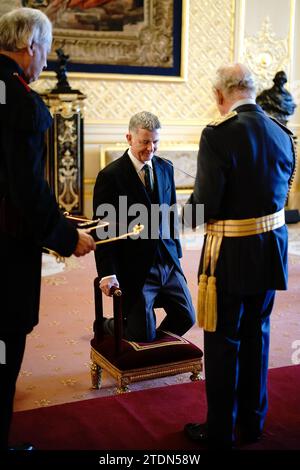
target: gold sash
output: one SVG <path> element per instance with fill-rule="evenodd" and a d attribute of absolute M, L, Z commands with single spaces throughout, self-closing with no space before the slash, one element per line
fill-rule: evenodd
<path fill-rule="evenodd" d="M 237 220 L 211 220 L 207 223 L 206 230 L 207 234 L 203 257 L 203 268 L 202 273 L 199 278 L 198 293 L 198 312 L 197 319 L 198 323 L 205 331 L 212 332 L 216 331 L 217 319 L 217 295 L 215 271 L 220 252 L 223 237 L 238 237 L 251 236 L 271 231 L 281 227 L 285 224 L 285 219 L 284 208 L 276 213 L 256 218 Z M 210 275 L 205 274 L 210 266 Z"/>

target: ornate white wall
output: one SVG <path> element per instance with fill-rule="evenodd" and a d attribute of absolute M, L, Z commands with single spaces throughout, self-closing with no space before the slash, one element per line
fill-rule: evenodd
<path fill-rule="evenodd" d="M 290 122 L 290 126 L 300 138 L 300 62 L 296 60 L 300 52 L 300 0 L 217 0 L 213 2 L 209 0 L 189 0 L 188 21 L 187 80 L 182 82 L 159 81 L 154 79 L 147 81 L 135 77 L 128 81 L 119 76 L 115 79 L 95 78 L 90 74 L 79 79 L 69 74 L 69 80 L 72 87 L 79 89 L 87 95 L 85 114 L 85 212 L 90 215 L 91 197 L 94 180 L 100 168 L 100 146 L 104 143 L 124 142 L 128 121 L 131 115 L 143 109 L 150 110 L 159 116 L 163 124 L 162 141 L 166 144 L 197 144 L 204 125 L 217 114 L 211 91 L 211 83 L 215 70 L 220 64 L 235 60 L 248 63 L 257 76 L 259 89 L 272 86 L 272 79 L 277 71 L 283 69 L 288 73 L 289 86 L 298 105 L 297 111 Z M 300 174 L 293 186 L 290 198 L 291 207 L 300 207 Z M 48 77 L 38 82 L 38 89 L 53 88 L 55 80 Z"/>

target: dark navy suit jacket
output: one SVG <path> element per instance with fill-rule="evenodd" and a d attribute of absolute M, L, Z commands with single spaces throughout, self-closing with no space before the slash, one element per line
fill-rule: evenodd
<path fill-rule="evenodd" d="M 290 131 L 273 120 L 257 105 L 247 104 L 236 108 L 237 115 L 217 126 L 209 125 L 203 130 L 200 142 L 197 173 L 194 191 L 190 198 L 189 202 L 193 204 L 199 203 L 204 204 L 205 221 L 212 219 L 243 219 L 262 216 L 276 212 L 284 207 L 287 195 L 289 182 L 294 169 L 295 161 Z M 218 288 L 230 293 L 251 294 L 271 289 L 286 289 L 287 281 L 287 228 L 284 226 L 271 232 L 249 237 L 223 238 L 220 255 L 216 271 Z M 201 259 L 199 272 L 202 272 Z"/>
<path fill-rule="evenodd" d="M 100 171 L 95 184 L 93 204 L 94 210 L 94 217 L 97 217 L 97 207 L 102 204 L 112 204 L 116 209 L 117 221 L 119 221 L 119 196 L 126 196 L 128 208 L 137 203 L 144 204 L 148 211 L 147 222 L 149 233 L 149 239 L 133 239 L 129 238 L 106 244 L 98 245 L 95 255 L 98 274 L 100 278 L 106 276 L 115 274 L 119 281 L 120 285 L 128 291 L 142 288 L 152 265 L 157 251 L 159 240 L 150 238 L 151 216 L 151 203 L 144 186 L 137 173 L 126 151 L 124 155 Z M 174 167 L 159 157 L 154 156 L 152 160 L 155 181 L 156 195 L 156 203 L 172 206 L 176 203 L 176 196 L 173 172 Z M 177 214 L 173 217 L 171 212 L 170 224 L 164 216 L 165 236 L 162 240 L 165 248 L 163 251 L 181 271 L 179 259 L 182 255 L 180 242 L 177 236 Z M 120 231 L 127 231 L 129 223 L 138 216 L 128 216 L 128 223 L 125 227 L 120 219 Z M 162 236 L 162 224 L 160 223 L 159 231 Z M 170 228 L 170 234 L 166 233 Z"/>

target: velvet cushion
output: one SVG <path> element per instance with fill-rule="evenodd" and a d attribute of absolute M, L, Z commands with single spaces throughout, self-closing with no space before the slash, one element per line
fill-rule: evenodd
<path fill-rule="evenodd" d="M 106 358 L 109 362 L 122 371 L 133 369 L 142 368 L 170 363 L 187 360 L 199 359 L 203 356 L 203 352 L 197 347 L 184 338 L 169 332 L 160 331 L 157 340 L 148 343 L 134 342 L 122 340 L 122 351 L 116 356 L 115 349 L 115 339 L 111 336 L 104 336 L 103 340 L 97 343 L 95 339 L 91 339 L 91 346 L 100 354 Z"/>

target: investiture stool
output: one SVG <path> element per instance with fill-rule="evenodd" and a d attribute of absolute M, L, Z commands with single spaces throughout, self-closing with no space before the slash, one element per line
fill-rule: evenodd
<path fill-rule="evenodd" d="M 190 372 L 192 381 L 198 381 L 201 377 L 203 351 L 185 338 L 170 332 L 158 329 L 156 340 L 150 342 L 128 341 L 123 337 L 123 293 L 118 287 L 112 287 L 111 293 L 113 297 L 114 327 L 113 335 L 106 334 L 103 327 L 104 323 L 102 293 L 99 287 L 99 278 L 95 278 L 94 283 L 95 307 L 94 336 L 91 342 L 91 372 L 92 386 L 97 389 L 101 387 L 102 373 L 103 369 L 117 380 L 117 393 L 128 392 L 130 383 Z"/>

